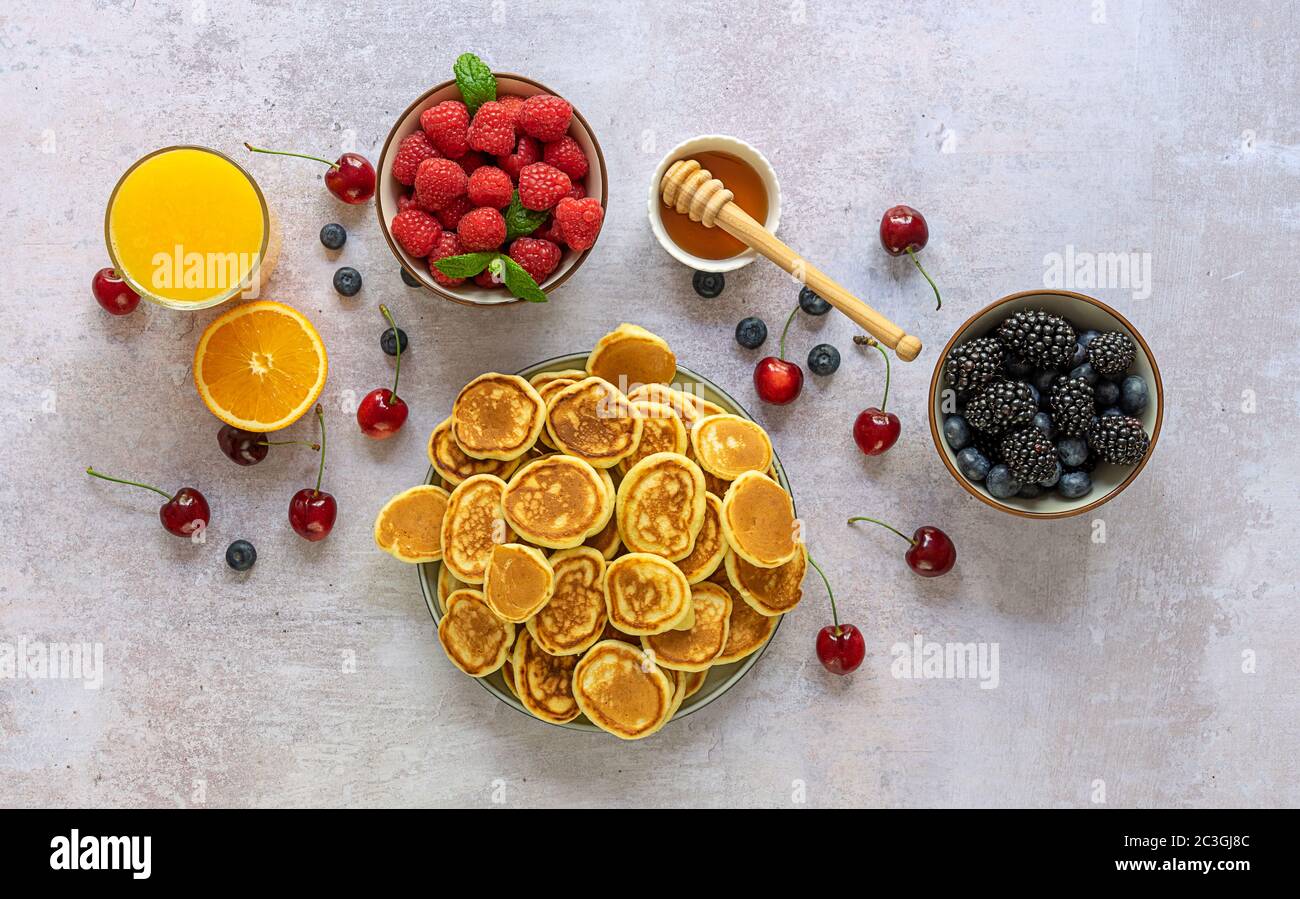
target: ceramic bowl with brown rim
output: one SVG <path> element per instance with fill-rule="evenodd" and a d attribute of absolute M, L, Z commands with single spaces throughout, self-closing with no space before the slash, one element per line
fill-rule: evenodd
<path fill-rule="evenodd" d="M 502 288 L 491 289 L 477 286 L 471 278 L 458 287 L 447 287 L 439 284 L 431 277 L 426 259 L 412 256 L 396 243 L 390 232 L 391 221 L 398 211 L 398 201 L 409 190 L 392 176 L 392 161 L 403 138 L 420 129 L 419 118 L 424 110 L 446 100 L 462 100 L 462 95 L 453 79 L 432 87 L 407 107 L 390 130 L 378 159 L 378 181 L 375 204 L 381 231 L 389 247 L 404 269 L 430 291 L 446 299 L 466 305 L 502 305 L 521 301 Z M 589 170 L 584 182 L 586 196 L 599 199 L 602 207 L 607 207 L 608 185 L 605 160 L 599 144 L 587 121 L 575 106 L 568 133 L 579 144 L 589 161 Z M 496 72 L 498 95 L 518 95 L 526 98 L 538 94 L 562 95 L 540 83 L 519 75 Z M 580 252 L 565 248 L 559 264 L 540 286 L 549 294 L 572 277 L 595 247 Z"/>
<path fill-rule="evenodd" d="M 936 362 L 932 378 L 929 420 L 933 442 L 946 468 L 959 485 L 982 502 L 994 508 L 1026 518 L 1062 518 L 1081 514 L 1097 508 L 1115 497 L 1137 478 L 1151 458 L 1160 433 L 1163 416 L 1163 386 L 1158 366 L 1147 342 L 1132 324 L 1115 310 L 1096 299 L 1068 291 L 1050 290 L 1031 290 L 1007 296 L 982 309 L 963 324 L 946 344 Z M 957 453 L 949 446 L 942 433 L 944 418 L 953 413 L 951 390 L 944 384 L 943 373 L 944 362 L 952 349 L 973 339 L 991 335 L 1004 320 L 1014 313 L 1025 309 L 1041 309 L 1064 318 L 1079 332 L 1090 330 L 1123 332 L 1131 338 L 1136 349 L 1135 359 L 1127 374 L 1141 376 L 1147 384 L 1149 398 L 1145 409 L 1136 416 L 1151 439 L 1146 453 L 1136 465 L 1121 465 L 1099 462 L 1092 473 L 1092 491 L 1077 499 L 1064 498 L 1055 490 L 1045 488 L 1039 497 L 999 499 L 991 495 L 982 483 L 969 481 L 961 472 L 956 462 Z"/>

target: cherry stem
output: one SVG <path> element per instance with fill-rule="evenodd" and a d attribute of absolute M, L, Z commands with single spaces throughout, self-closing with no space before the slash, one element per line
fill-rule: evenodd
<path fill-rule="evenodd" d="M 311 155 L 293 152 L 274 150 L 256 147 L 245 141 L 244 146 L 250 151 L 257 153 L 262 153 L 266 154 L 288 156 L 316 161 L 326 165 L 333 169 L 338 167 L 337 162 L 332 162 L 323 158 Z"/>
<path fill-rule="evenodd" d="M 856 516 L 848 519 L 848 524 L 852 524 L 859 521 L 867 521 L 884 527 L 901 537 L 911 544 L 915 545 L 915 540 L 890 525 L 876 519 L 864 516 Z"/>
<path fill-rule="evenodd" d="M 781 335 L 779 347 L 779 358 L 784 362 L 785 352 L 785 344 L 788 331 L 796 315 L 801 307 L 796 305 L 786 322 Z"/>
<path fill-rule="evenodd" d="M 399 331 L 394 319 L 386 305 L 380 304 L 379 309 L 390 325 L 394 336 L 394 341 L 396 349 L 396 366 L 393 389 L 390 392 L 389 402 L 392 403 L 396 398 L 396 391 L 400 374 L 401 355 L 402 355 Z"/>
<path fill-rule="evenodd" d="M 325 462 L 325 450 L 326 438 L 325 425 L 322 406 L 318 403 L 315 409 L 320 425 L 321 432 L 320 439 L 320 457 L 317 480 L 314 495 L 319 495 L 322 481 Z"/>
<path fill-rule="evenodd" d="M 933 280 L 926 271 L 917 258 L 910 246 L 906 250 L 909 256 L 933 289 L 937 300 L 936 310 L 941 309 L 942 301 L 939 291 Z"/>
<path fill-rule="evenodd" d="M 150 490 L 168 499 L 172 499 L 172 495 L 150 485 L 142 483 L 108 476 L 94 470 L 93 467 L 87 467 L 86 472 L 88 475 L 108 481 L 137 487 Z"/>
<path fill-rule="evenodd" d="M 884 412 L 886 408 L 890 386 L 891 370 L 890 356 L 874 337 L 864 336 L 862 340 L 858 341 L 861 345 L 865 345 L 875 347 L 882 355 L 884 359 L 886 367 L 886 375 L 884 393 L 879 411 Z"/>
<path fill-rule="evenodd" d="M 808 559 L 809 563 L 813 566 L 820 576 L 827 590 L 832 609 L 833 624 L 835 628 L 836 636 L 842 634 L 838 620 L 837 609 L 832 589 L 829 580 L 821 568 L 809 554 Z"/>
<path fill-rule="evenodd" d="M 303 440 L 291 440 L 287 441 L 259 441 L 257 445 L 268 446 L 302 445 L 307 446 L 315 451 L 320 451 L 321 447 L 319 443 L 314 443 Z"/>

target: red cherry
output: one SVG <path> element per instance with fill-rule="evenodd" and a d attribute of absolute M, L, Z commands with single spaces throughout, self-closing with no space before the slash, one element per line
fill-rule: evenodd
<path fill-rule="evenodd" d="M 783 405 L 790 403 L 798 397 L 802 389 L 803 379 L 802 369 L 795 363 L 784 359 L 785 342 L 789 328 L 800 307 L 796 304 L 783 329 L 779 346 L 779 357 L 768 356 L 760 360 L 756 365 L 753 378 L 756 391 L 760 399 L 770 404 Z"/>
<path fill-rule="evenodd" d="M 396 393 L 400 372 L 402 347 L 396 323 L 387 307 L 381 303 L 379 309 L 389 323 L 396 348 L 396 365 L 393 389 L 378 388 L 367 394 L 360 403 L 357 412 L 357 421 L 363 433 L 373 439 L 380 440 L 390 438 L 401 428 L 409 413 L 409 407 Z"/>
<path fill-rule="evenodd" d="M 852 624 L 827 625 L 819 631 L 816 641 L 816 650 L 818 658 L 828 672 L 839 675 L 845 675 L 857 669 L 864 660 L 866 650 L 864 638 L 859 630 Z"/>
<path fill-rule="evenodd" d="M 937 286 L 916 258 L 915 253 L 925 247 L 928 241 L 928 226 L 924 217 L 918 210 L 906 205 L 896 205 L 886 210 L 881 221 L 879 232 L 882 247 L 892 256 L 900 256 L 906 253 L 924 276 L 934 291 L 939 309 L 942 301 Z"/>
<path fill-rule="evenodd" d="M 217 437 L 219 446 L 223 453 L 238 465 L 245 466 L 254 465 L 265 459 L 271 446 L 298 445 L 305 445 L 316 451 L 320 451 L 320 446 L 306 441 L 269 441 L 263 433 L 248 431 L 226 424 L 219 429 Z"/>
<path fill-rule="evenodd" d="M 96 471 L 91 466 L 85 470 L 88 475 L 108 481 L 143 488 L 159 494 L 169 500 L 160 507 L 159 515 L 161 523 L 168 532 L 180 537 L 192 537 L 195 533 L 205 529 L 210 521 L 210 508 L 204 496 L 196 488 L 184 487 L 172 495 L 150 485 L 108 476 Z"/>
<path fill-rule="evenodd" d="M 297 157 L 319 162 L 330 167 L 324 178 L 327 188 L 339 199 L 348 204 L 357 205 L 364 203 L 373 196 L 376 188 L 376 174 L 372 164 L 364 157 L 352 152 L 344 153 L 334 163 L 323 158 L 306 154 L 255 147 L 245 141 L 245 147 L 252 152 Z"/>
<path fill-rule="evenodd" d="M 884 356 L 886 371 L 884 393 L 880 407 L 870 407 L 858 414 L 853 426 L 853 437 L 859 448 L 864 454 L 872 456 L 883 454 L 896 443 L 901 431 L 901 422 L 895 414 L 883 411 L 887 403 L 890 383 L 890 362 L 889 355 L 873 337 L 855 337 L 855 343 L 874 347 Z"/>
<path fill-rule="evenodd" d="M 866 521 L 882 526 L 908 541 L 910 546 L 905 556 L 906 562 L 915 574 L 924 577 L 936 577 L 946 574 L 954 567 L 956 559 L 955 546 L 946 533 L 935 527 L 926 525 L 918 528 L 910 538 L 895 528 L 879 520 L 863 516 L 856 516 L 848 519 L 849 524 L 859 521 Z"/>
<path fill-rule="evenodd" d="M 321 429 L 320 449 L 321 454 L 315 488 L 304 488 L 296 492 L 291 498 L 288 515 L 290 523 L 295 532 L 308 541 L 315 542 L 323 539 L 329 535 L 337 516 L 337 504 L 333 496 L 320 490 L 324 469 L 326 439 L 322 405 L 317 404 L 315 410 Z"/>
<path fill-rule="evenodd" d="M 92 279 L 92 292 L 101 307 L 113 315 L 120 316 L 129 314 L 138 306 L 140 299 L 139 295 L 127 285 L 115 269 L 109 267 L 98 270 Z"/>

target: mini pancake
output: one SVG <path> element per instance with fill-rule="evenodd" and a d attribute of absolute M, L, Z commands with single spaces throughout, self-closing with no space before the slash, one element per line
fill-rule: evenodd
<path fill-rule="evenodd" d="M 452 575 L 445 563 L 439 565 L 437 584 L 437 597 L 439 609 L 445 615 L 447 596 L 459 589 L 464 589 L 469 586 Z"/>
<path fill-rule="evenodd" d="M 707 670 L 696 672 L 683 672 L 685 683 L 685 694 L 684 699 L 689 698 L 699 691 L 704 684 L 707 677 Z"/>
<path fill-rule="evenodd" d="M 640 384 L 658 383 L 669 384 L 676 373 L 676 358 L 666 340 L 639 326 L 625 323 L 599 339 L 587 361 L 587 372 L 627 391 Z"/>
<path fill-rule="evenodd" d="M 675 630 L 656 635 L 642 636 L 642 647 L 648 652 L 652 652 L 657 664 L 682 672 L 695 672 L 707 670 L 725 647 L 732 602 L 731 596 L 721 586 L 705 582 L 691 587 L 695 621 L 690 630 Z"/>
<path fill-rule="evenodd" d="M 573 694 L 573 672 L 580 659 L 579 655 L 559 656 L 551 655 L 542 650 L 527 630 L 521 631 L 514 647 L 510 661 L 514 672 L 516 694 L 522 705 L 537 718 L 556 724 L 563 724 L 574 719 L 581 713 Z"/>
<path fill-rule="evenodd" d="M 703 526 L 696 536 L 691 553 L 676 563 L 692 585 L 705 581 L 715 572 L 722 563 L 727 554 L 728 546 L 721 527 L 722 501 L 710 491 L 705 493 L 706 508 Z"/>
<path fill-rule="evenodd" d="M 515 680 L 514 669 L 510 658 L 507 658 L 500 671 L 506 689 L 518 699 L 518 689 Z M 516 645 L 518 641 L 516 638 Z"/>
<path fill-rule="evenodd" d="M 634 635 L 626 634 L 615 627 L 607 620 L 599 640 L 620 640 L 635 646 L 640 647 L 640 638 Z"/>
<path fill-rule="evenodd" d="M 612 513 L 606 485 L 595 469 L 583 460 L 558 454 L 530 461 L 518 471 L 507 486 L 501 501 L 506 521 L 521 538 L 536 545 L 556 549 L 574 548 L 604 528 Z"/>
<path fill-rule="evenodd" d="M 533 375 L 528 381 L 540 393 L 543 386 L 557 379 L 565 379 L 575 381 L 581 380 L 589 376 L 585 369 L 567 369 L 569 370 L 547 371 Z"/>
<path fill-rule="evenodd" d="M 554 573 L 549 562 L 540 549 L 517 543 L 504 543 L 493 546 L 485 573 L 483 592 L 487 604 L 498 617 L 513 623 L 524 623 L 550 601 L 555 583 Z"/>
<path fill-rule="evenodd" d="M 519 465 L 519 459 L 505 461 L 475 459 L 462 452 L 453 439 L 451 434 L 452 420 L 449 416 L 432 430 L 427 448 L 428 458 L 436 473 L 451 489 L 469 477 L 478 474 L 491 474 L 504 479 L 508 479 Z"/>
<path fill-rule="evenodd" d="M 483 677 L 501 668 L 515 639 L 515 626 L 497 617 L 484 601 L 483 594 L 476 590 L 467 589 L 456 591 L 448 597 L 447 610 L 438 625 L 438 638 L 452 663 L 461 670 L 473 677 Z"/>
<path fill-rule="evenodd" d="M 555 585 L 550 601 L 527 621 L 527 631 L 544 652 L 556 656 L 579 655 L 600 639 L 605 629 L 607 617 L 603 584 L 606 565 L 602 554 L 588 546 L 558 551 L 548 560 L 554 572 Z"/>
<path fill-rule="evenodd" d="M 611 515 L 605 526 L 599 533 L 587 538 L 583 545 L 598 550 L 607 561 L 614 558 L 622 547 L 621 539 L 619 534 L 617 517 Z"/>
<path fill-rule="evenodd" d="M 633 410 L 643 421 L 642 436 L 635 451 L 616 465 L 620 473 L 625 474 L 641 459 L 658 452 L 684 454 L 689 446 L 689 434 L 679 415 L 667 404 L 642 400 L 630 402 Z"/>
<path fill-rule="evenodd" d="M 683 455 L 675 453 L 656 453 L 645 458 L 632 467 L 618 488 L 616 511 L 621 539 L 630 551 L 654 553 L 672 561 L 686 558 L 691 553 L 706 516 L 705 484 L 702 472 L 696 464 Z"/>
<path fill-rule="evenodd" d="M 607 564 L 604 585 L 607 613 L 612 624 L 625 633 L 640 636 L 662 633 L 675 628 L 690 626 L 693 609 L 690 597 L 690 585 L 677 567 L 661 557 L 646 553 L 632 552 Z"/>
<path fill-rule="evenodd" d="M 652 734 L 666 722 L 673 710 L 675 683 L 640 648 L 617 640 L 603 640 L 592 646 L 576 665 L 573 676 L 573 693 L 580 710 L 598 727 L 624 740 L 640 739 Z"/>
<path fill-rule="evenodd" d="M 793 609 L 802 598 L 802 582 L 807 570 L 807 548 L 800 544 L 793 560 L 775 568 L 761 568 L 753 566 L 735 553 L 727 554 L 726 567 L 729 579 L 743 599 L 759 614 L 767 616 L 778 616 Z"/>
<path fill-rule="evenodd" d="M 628 394 L 629 400 L 636 401 L 642 400 L 662 403 L 671 407 L 681 418 L 688 431 L 696 421 L 708 415 L 721 413 L 725 410 L 700 396 L 695 392 L 677 389 L 661 384 L 652 383 L 641 385 L 632 389 Z"/>
<path fill-rule="evenodd" d="M 377 545 L 398 560 L 410 563 L 424 563 L 438 561 L 442 556 L 441 530 L 449 496 L 447 490 L 430 485 L 418 485 L 394 496 L 379 510 L 374 527 L 374 538 Z"/>
<path fill-rule="evenodd" d="M 549 404 L 550 399 L 563 388 L 569 386 L 586 377 L 586 372 L 580 372 L 577 379 L 564 377 L 554 378 L 547 381 L 540 385 L 535 385 L 544 403 Z M 540 446 L 555 450 L 554 446 L 544 426 L 538 437 L 538 442 L 535 447 Z"/>
<path fill-rule="evenodd" d="M 661 670 L 667 675 L 673 684 L 674 690 L 669 713 L 664 723 L 673 718 L 680 709 L 686 697 L 687 680 L 686 682 L 687 673 L 672 670 L 664 666 L 660 666 Z"/>
<path fill-rule="evenodd" d="M 728 637 L 722 652 L 714 661 L 715 666 L 738 661 L 762 648 L 771 636 L 777 625 L 780 617 L 770 617 L 759 614 L 745 601 L 731 583 L 721 585 L 732 597 L 732 609 L 728 624 Z"/>
<path fill-rule="evenodd" d="M 457 446 L 467 455 L 477 459 L 511 460 L 520 456 L 534 444 L 544 424 L 546 406 L 535 388 L 519 376 L 496 373 L 485 373 L 472 380 L 461 390 L 453 404 L 451 434 Z"/>
<path fill-rule="evenodd" d="M 733 481 L 746 471 L 766 472 L 772 464 L 773 452 L 769 437 L 758 424 L 736 415 L 723 413 L 705 417 L 696 422 L 691 431 L 691 441 L 695 456 L 700 466 L 722 480 Z"/>
<path fill-rule="evenodd" d="M 792 500 L 779 484 L 760 472 L 747 471 L 734 480 L 723 498 L 722 527 L 728 543 L 734 552 L 756 567 L 774 568 L 791 561 L 799 550 L 795 537 L 795 521 Z"/>
<path fill-rule="evenodd" d="M 604 380 L 592 377 L 565 387 L 551 398 L 546 417 L 547 431 L 555 447 L 563 452 L 585 460 L 596 468 L 609 468 L 634 452 L 641 438 L 643 422 L 633 411 L 622 392 Z"/>
<path fill-rule="evenodd" d="M 498 540 L 504 543 L 514 539 L 514 535 L 505 522 L 500 502 L 507 486 L 501 479 L 491 475 L 476 475 L 467 479 L 455 488 L 450 495 L 442 529 L 443 562 L 451 575 L 468 584 L 483 584 L 489 557 Z"/>

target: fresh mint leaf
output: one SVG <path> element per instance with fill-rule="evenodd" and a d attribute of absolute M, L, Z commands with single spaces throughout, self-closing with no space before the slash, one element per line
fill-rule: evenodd
<path fill-rule="evenodd" d="M 548 215 L 547 211 L 536 211 L 528 209 L 522 205 L 517 189 L 504 216 L 507 227 L 507 241 L 512 241 L 517 238 L 531 233 L 541 226 Z"/>
<path fill-rule="evenodd" d="M 443 274 L 453 278 L 468 278 L 480 274 L 498 254 L 491 252 L 480 252 L 446 257 L 433 263 Z"/>
<path fill-rule="evenodd" d="M 471 117 L 483 103 L 497 99 L 497 91 L 496 80 L 490 68 L 478 57 L 472 53 L 464 53 L 455 62 L 453 68 L 455 79 Z"/>
<path fill-rule="evenodd" d="M 541 289 L 527 271 L 515 261 L 507 256 L 499 256 L 504 266 L 503 280 L 508 290 L 515 296 L 530 302 L 547 302 L 547 295 Z"/>

